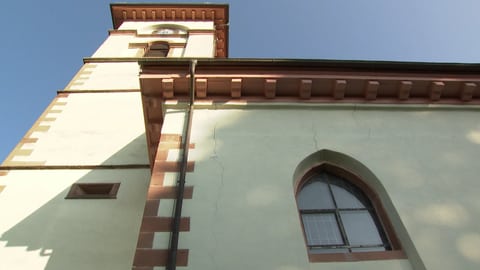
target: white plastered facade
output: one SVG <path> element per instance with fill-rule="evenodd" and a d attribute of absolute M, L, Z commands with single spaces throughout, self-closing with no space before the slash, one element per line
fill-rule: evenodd
<path fill-rule="evenodd" d="M 126 22 L 119 30 L 134 30 L 138 33 L 111 33 L 107 39 L 84 65 L 65 88 L 68 93 L 57 96 L 20 143 L 2 165 L 16 168 L 0 175 L 0 211 L 1 215 L 0 234 L 0 269 L 59 269 L 131 269 L 150 180 L 150 173 L 138 76 L 140 70 L 135 58 L 142 57 L 144 49 L 134 45 L 158 41 L 165 41 L 181 45 L 171 49 L 171 57 L 214 57 L 213 22 L 170 22 L 158 23 L 138 22 L 134 23 Z M 121 183 L 116 199 L 69 200 L 65 198 L 73 183 Z M 152 30 L 166 23 L 179 25 L 184 28 L 201 31 L 185 37 L 172 37 L 138 36 L 137 34 L 152 34 Z M 165 176 L 165 185 L 175 185 L 176 173 L 170 173 Z M 155 238 L 154 247 L 164 246 L 168 239 L 163 235 Z M 159 210 L 163 216 L 171 212 L 171 206 L 165 203 Z M 169 159 L 177 158 L 178 153 L 171 153 Z M 196 42 L 208 42 L 199 46 Z"/>
<path fill-rule="evenodd" d="M 190 249 L 188 269 L 400 269 L 448 269 L 477 269 L 480 264 L 480 254 L 476 251 L 480 236 L 478 228 L 480 210 L 476 189 L 476 177 L 480 172 L 477 165 L 480 128 L 477 108 L 411 106 L 389 106 L 323 105 L 302 106 L 290 105 L 285 107 L 277 106 L 266 106 L 260 109 L 240 106 L 236 109 L 201 108 L 195 109 L 192 130 L 192 142 L 197 146 L 190 154 L 190 159 L 195 162 L 195 171 L 187 175 L 187 185 L 194 185 L 194 198 L 184 202 L 183 214 L 191 217 L 192 226 L 190 232 L 182 233 L 179 247 Z M 400 220 L 391 218 L 408 259 L 351 262 L 309 263 L 294 194 L 294 172 L 299 163 L 308 156 L 323 149 L 340 152 L 359 161 L 375 174 L 391 200 L 391 205 L 385 205 L 390 216 L 397 214 Z"/>

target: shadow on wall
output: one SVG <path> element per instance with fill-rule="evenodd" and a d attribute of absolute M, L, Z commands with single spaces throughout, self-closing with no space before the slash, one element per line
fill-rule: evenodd
<path fill-rule="evenodd" d="M 480 255 L 477 249 L 469 250 L 480 240 L 480 235 L 475 221 L 480 214 L 480 200 L 471 187 L 479 186 L 473 180 L 480 172 L 473 157 L 478 157 L 478 144 L 465 138 L 475 121 L 465 122 L 463 112 L 439 111 L 419 115 L 414 111 L 364 111 L 357 109 L 339 111 L 330 110 L 278 111 L 271 110 L 241 111 L 223 118 L 215 111 L 199 113 L 194 120 L 195 173 L 187 177 L 187 183 L 195 185 L 193 206 L 189 212 L 192 216 L 191 242 L 199 241 L 203 244 L 201 252 L 192 250 L 189 256 L 204 263 L 200 268 L 225 268 L 229 265 L 242 265 L 247 268 L 275 269 L 283 265 L 279 261 L 289 261 L 294 265 L 304 265 L 306 257 L 304 242 L 298 244 L 298 239 L 303 237 L 293 195 L 293 189 L 290 176 L 300 161 L 320 149 L 334 149 L 361 160 L 369 174 L 364 179 L 374 179 L 376 183 L 371 183 L 384 198 L 396 228 L 415 269 L 435 269 L 451 269 L 458 265 L 465 269 L 477 269 L 480 264 Z M 209 228 L 209 233 L 199 236 L 201 228 Z M 449 129 L 451 123 L 455 123 L 455 129 Z M 201 214 L 195 215 L 197 209 Z"/>
<path fill-rule="evenodd" d="M 185 202 L 185 215 L 191 215 L 192 222 L 191 231 L 179 236 L 189 241 L 189 260 L 199 269 L 225 269 L 233 265 L 257 269 L 295 269 L 302 265 L 311 269 L 333 267 L 326 264 L 309 265 L 294 197 L 291 176 L 300 161 L 320 149 L 334 149 L 356 158 L 374 172 L 385 187 L 417 250 L 429 269 L 477 269 L 480 264 L 478 220 L 480 213 L 480 202 L 478 195 L 478 167 L 472 166 L 477 160 L 479 144 L 465 140 L 469 131 L 462 126 L 435 137 L 435 130 L 449 130 L 441 127 L 444 115 L 430 114 L 438 123 L 431 122 L 429 118 L 418 124 L 422 128 L 422 136 L 404 136 L 403 132 L 415 133 L 405 128 L 412 122 L 421 120 L 402 110 L 403 123 L 383 111 L 381 117 L 371 118 L 372 111 L 365 112 L 357 111 L 287 110 L 230 111 L 226 118 L 220 111 L 208 110 L 194 115 L 192 139 L 196 146 L 189 158 L 195 162 L 195 172 L 187 175 L 187 185 L 194 185 L 193 200 Z M 74 172 L 39 171 L 37 175 L 58 186 L 58 190 L 18 223 L 10 225 L 0 239 L 8 247 L 1 249 L 0 269 L 14 269 L 10 265 L 18 265 L 18 269 L 36 269 L 34 265 L 13 256 L 19 252 L 29 258 L 28 251 L 35 251 L 33 262 L 41 255 L 48 258 L 43 262 L 46 270 L 83 269 L 118 269 L 132 264 L 150 173 L 149 169 L 117 171 L 101 170 Z M 64 200 L 72 182 L 108 181 L 121 183 L 117 200 Z M 109 164 L 127 154 L 137 151 L 145 151 L 145 145 L 136 140 L 145 140 L 143 134 L 103 163 Z M 42 193 L 41 179 L 27 179 L 33 175 L 22 172 L 15 176 L 19 182 L 26 181 Z M 459 125 L 462 121 L 461 115 L 447 119 Z M 355 264 L 343 264 L 344 269 L 357 269 Z M 0 201 L 10 191 L 8 186 L 0 195 Z M 29 205 L 19 205 L 19 211 L 28 210 Z M 374 265 L 382 265 L 388 267 L 388 260 Z M 8 268 L 2 266 L 6 261 L 11 263 Z M 419 145 L 423 147 L 420 151 L 412 148 Z M 466 162 L 452 163 L 452 159 Z"/>
<path fill-rule="evenodd" d="M 0 239 L 0 243 L 6 247 L 0 247 L 0 269 L 42 269 L 53 270 L 76 269 L 121 269 L 132 265 L 134 252 L 145 201 L 145 196 L 150 178 L 150 170 L 146 163 L 144 168 L 114 170 L 106 169 L 84 170 L 57 170 L 11 171 L 9 175 L 12 179 L 8 189 L 0 197 L 0 202 L 10 200 L 17 204 L 12 206 L 16 211 L 8 216 L 11 221 L 22 220 L 17 223 L 8 224 Z M 116 199 L 65 199 L 71 184 L 79 182 L 121 182 Z M 131 160 L 131 153 L 146 153 L 145 136 L 144 133 L 102 163 L 110 165 L 122 160 Z M 28 188 L 33 194 L 24 200 L 17 198 Z M 11 190 L 12 195 L 7 194 Z"/>

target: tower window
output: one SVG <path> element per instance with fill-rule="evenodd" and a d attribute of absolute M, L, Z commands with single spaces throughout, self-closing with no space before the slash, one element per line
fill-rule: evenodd
<path fill-rule="evenodd" d="M 167 56 L 169 51 L 169 47 L 168 43 L 164 42 L 155 42 L 151 44 L 150 45 L 147 49 L 144 56 L 147 57 L 165 57 Z"/>
<path fill-rule="evenodd" d="M 66 199 L 115 199 L 120 185 L 120 183 L 76 183 L 72 185 L 72 186 L 69 192 L 66 197 Z"/>
<path fill-rule="evenodd" d="M 187 35 L 188 33 L 188 28 L 184 26 L 177 24 L 161 24 L 152 27 L 152 34 L 156 35 L 167 36 L 178 36 Z"/>
<path fill-rule="evenodd" d="M 162 27 L 164 28 L 160 28 L 154 31 L 153 34 L 164 35 L 183 35 L 187 34 L 187 31 L 183 29 L 172 27 Z"/>
<path fill-rule="evenodd" d="M 389 258 L 388 253 L 398 248 L 391 244 L 390 235 L 385 232 L 383 223 L 368 196 L 358 187 L 345 178 L 321 169 L 317 169 L 308 174 L 300 184 L 297 194 L 297 204 L 304 231 L 305 240 L 309 255 L 310 261 L 331 261 L 377 259 Z"/>

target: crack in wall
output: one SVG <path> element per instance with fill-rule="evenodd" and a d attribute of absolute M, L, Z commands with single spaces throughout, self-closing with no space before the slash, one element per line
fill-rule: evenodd
<path fill-rule="evenodd" d="M 357 126 L 362 127 L 366 127 L 368 130 L 367 139 L 371 139 L 371 135 L 372 131 L 371 127 L 367 125 L 363 125 L 360 120 L 356 117 L 357 108 L 357 104 L 355 104 L 354 103 L 353 108 L 351 115 L 353 119 Z"/>
<path fill-rule="evenodd" d="M 319 149 L 317 137 L 317 133 L 314 127 L 314 123 L 312 122 L 311 126 L 312 136 L 315 148 L 318 152 Z"/>
<path fill-rule="evenodd" d="M 224 176 L 225 168 L 223 164 L 218 157 L 217 146 L 217 124 L 219 123 L 215 123 L 213 131 L 213 137 L 214 145 L 213 154 L 211 157 L 211 159 L 215 160 L 220 169 L 220 183 L 218 186 L 217 192 L 217 196 L 215 200 L 215 203 L 213 219 L 216 220 L 218 215 L 219 203 L 224 185 Z M 215 245 L 215 247 L 213 251 L 209 252 L 210 256 L 211 259 L 215 269 L 219 269 L 215 259 L 215 254 L 217 254 L 216 250 L 218 247 L 218 241 L 217 236 L 215 228 L 213 231 L 212 229 L 212 237 L 214 241 Z"/>
<path fill-rule="evenodd" d="M 357 110 L 357 106 L 355 103 L 353 106 L 353 111 L 352 109 L 351 115 L 354 121 L 357 125 L 358 126 L 360 126 L 358 119 L 355 116 L 355 114 Z"/>

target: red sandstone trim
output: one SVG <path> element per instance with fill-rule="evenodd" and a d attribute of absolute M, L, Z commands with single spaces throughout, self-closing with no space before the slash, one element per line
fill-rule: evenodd
<path fill-rule="evenodd" d="M 156 161 L 155 164 L 154 171 L 156 172 L 160 171 L 165 172 L 177 172 L 179 171 L 181 166 L 180 162 L 175 161 L 169 162 L 171 161 Z M 190 161 L 187 164 L 187 172 L 192 172 L 194 169 L 194 162 Z"/>
<path fill-rule="evenodd" d="M 161 134 L 160 139 L 160 143 L 171 142 L 181 142 L 181 135 L 175 134 Z"/>
<path fill-rule="evenodd" d="M 137 30 L 123 30 L 115 29 L 111 29 L 109 30 L 108 31 L 109 35 L 114 34 L 133 35 L 137 35 Z"/>
<path fill-rule="evenodd" d="M 378 90 L 380 85 L 378 81 L 368 81 L 365 86 L 365 99 L 368 100 L 374 100 L 377 98 Z"/>
<path fill-rule="evenodd" d="M 162 266 L 166 266 L 167 263 L 169 250 L 163 249 L 137 249 L 134 259 L 134 267 L 147 267 Z M 177 252 L 177 266 L 188 266 L 188 250 L 184 249 L 179 249 Z"/>
<path fill-rule="evenodd" d="M 410 93 L 412 88 L 412 82 L 410 81 L 402 81 L 399 83 L 398 94 L 398 98 L 401 100 L 406 100 L 410 97 Z"/>
<path fill-rule="evenodd" d="M 137 270 L 144 269 L 150 270 L 154 266 L 165 266 L 167 262 L 169 250 L 165 249 L 160 250 L 156 249 L 152 249 L 154 238 L 154 232 L 171 232 L 173 224 L 173 217 L 159 217 L 158 214 L 159 207 L 163 200 L 172 200 L 176 199 L 178 187 L 172 186 L 163 186 L 165 176 L 165 172 L 178 172 L 180 169 L 180 163 L 176 161 L 172 162 L 166 161 L 169 149 L 179 149 L 181 145 L 181 136 L 177 134 L 164 134 L 158 135 L 161 131 L 161 124 L 157 124 L 160 126 L 156 129 L 149 129 L 147 126 L 147 132 L 153 130 L 154 134 L 149 133 L 148 137 L 150 141 L 156 141 L 157 146 L 150 145 L 150 155 L 155 154 L 150 182 L 137 244 L 137 248 L 134 261 L 133 268 Z M 188 250 L 179 250 L 177 257 L 177 266 L 186 266 L 188 258 Z M 190 217 L 182 217 L 180 220 L 180 231 L 190 231 Z M 184 199 L 192 199 L 193 190 L 193 186 L 186 186 L 184 192 Z M 194 167 L 194 162 L 187 162 L 187 171 L 193 171 Z M 156 102 L 149 102 L 144 100 L 144 105 L 147 104 L 151 105 Z"/>
<path fill-rule="evenodd" d="M 62 98 L 67 98 L 69 95 L 69 93 L 59 93 L 58 92 L 57 97 Z"/>
<path fill-rule="evenodd" d="M 173 186 L 174 187 L 153 187 L 151 186 L 148 191 L 147 198 L 148 200 L 157 199 L 176 199 L 177 191 L 177 187 Z M 184 194 L 184 198 L 187 199 L 192 199 L 193 191 L 193 187 L 191 186 L 186 186 L 185 189 Z"/>
<path fill-rule="evenodd" d="M 264 84 L 264 95 L 267 99 L 271 99 L 275 98 L 276 95 L 277 81 L 276 79 L 265 79 Z"/>
<path fill-rule="evenodd" d="M 142 221 L 142 223 L 140 231 L 143 232 L 168 232 L 172 231 L 173 222 L 173 218 L 169 217 L 144 217 Z M 180 223 L 180 231 L 189 231 L 190 229 L 190 218 L 188 217 L 182 217 Z"/>
<path fill-rule="evenodd" d="M 153 246 L 154 234 L 154 232 L 140 232 L 137 244 L 137 248 L 150 248 L 150 250 Z"/>
<path fill-rule="evenodd" d="M 401 259 L 405 259 L 406 257 L 403 251 L 396 250 L 392 251 L 370 252 L 345 253 L 327 254 L 308 254 L 309 262 L 349 262 L 353 261 L 374 260 L 386 260 Z"/>
<path fill-rule="evenodd" d="M 168 150 L 159 150 L 161 149 L 157 150 L 155 157 L 155 161 L 159 161 L 161 162 L 166 160 L 168 156 Z"/>
<path fill-rule="evenodd" d="M 190 34 L 207 34 L 211 33 L 211 34 L 215 33 L 215 30 L 205 29 L 192 29 L 187 32 Z"/>
<path fill-rule="evenodd" d="M 355 97 L 351 97 L 340 99 L 335 99 L 331 97 L 313 97 L 309 99 L 301 99 L 298 97 L 277 97 L 273 99 L 268 99 L 264 97 L 254 96 L 248 97 L 243 95 L 241 99 L 233 99 L 228 97 L 214 96 L 210 96 L 204 99 L 195 101 L 197 105 L 202 103 L 209 104 L 219 103 L 222 105 L 229 102 L 236 104 L 246 104 L 244 105 L 259 103 L 268 103 L 272 104 L 279 103 L 310 104 L 350 104 L 354 103 L 357 104 L 388 105 L 421 105 L 425 104 L 438 105 L 480 105 L 480 98 L 473 99 L 469 101 L 463 101 L 459 99 L 451 98 L 443 98 L 437 101 L 433 102 L 428 98 L 419 97 L 415 97 L 403 100 L 388 97 L 378 98 L 374 100 L 367 100 L 363 98 Z M 178 96 L 173 99 L 169 100 L 175 102 L 188 102 L 188 97 L 184 96 Z"/>
<path fill-rule="evenodd" d="M 158 146 L 158 150 L 165 150 L 176 149 L 180 149 L 181 147 L 181 142 L 167 142 L 165 143 L 160 143 Z M 195 148 L 195 144 L 194 143 L 190 143 L 192 144 L 189 144 L 189 149 L 193 149 Z"/>
<path fill-rule="evenodd" d="M 27 138 L 22 138 L 20 142 L 20 143 L 24 144 L 25 143 L 36 143 L 38 140 L 38 138 L 33 138 L 25 137 Z"/>
<path fill-rule="evenodd" d="M 157 216 L 158 211 L 160 202 L 161 201 L 157 199 L 155 200 L 146 200 L 146 202 L 144 210 L 144 217 L 149 216 Z"/>
<path fill-rule="evenodd" d="M 242 79 L 238 79 L 234 78 L 231 81 L 231 97 L 234 98 L 239 98 L 241 97 L 242 83 Z"/>
<path fill-rule="evenodd" d="M 207 95 L 207 79 L 196 79 L 195 81 L 196 97 L 199 98 L 205 98 Z"/>
<path fill-rule="evenodd" d="M 133 265 L 132 270 L 154 270 L 154 267 L 138 267 L 134 266 Z"/>
<path fill-rule="evenodd" d="M 299 97 L 302 99 L 309 99 L 311 96 L 312 84 L 312 80 L 302 80 L 300 81 L 299 90 Z"/>
<path fill-rule="evenodd" d="M 157 171 L 153 171 L 152 174 L 150 184 L 152 186 L 162 186 L 164 182 L 165 173 Z"/>

